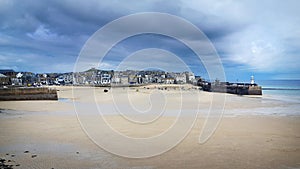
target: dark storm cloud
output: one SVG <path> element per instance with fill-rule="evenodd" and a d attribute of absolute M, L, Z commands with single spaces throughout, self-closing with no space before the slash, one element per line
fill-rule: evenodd
<path fill-rule="evenodd" d="M 12 0 L 1 0 L 0 5 L 0 68 L 13 68 L 17 70 L 40 71 L 71 71 L 82 46 L 93 33 L 106 24 L 122 16 L 139 12 L 163 12 L 175 15 L 183 18 L 195 25 L 206 34 L 216 47 L 225 65 L 229 68 L 236 66 L 256 72 L 286 72 L 294 72 L 298 76 L 299 72 L 300 24 L 299 1 L 268 1 L 198 1 L 194 0 L 188 1 L 177 0 L 173 1 L 156 0 L 136 1 L 103 1 L 93 0 L 87 1 L 55 0 L 49 1 L 27 0 L 22 1 Z M 132 46 L 146 47 L 148 38 L 141 38 L 136 41 L 122 44 L 112 52 L 114 55 L 111 62 L 107 59 L 106 68 L 115 64 L 122 53 L 130 54 Z M 180 54 L 184 49 L 179 45 L 165 38 L 161 38 L 159 43 Z M 131 24 L 129 23 L 113 31 L 121 34 L 132 29 Z M 183 37 L 192 41 L 198 41 L 192 33 Z M 188 60 L 189 54 L 185 54 L 182 58 Z M 145 26 L 152 20 L 147 20 L 141 27 Z M 169 25 L 174 28 L 177 25 Z M 33 58 L 36 62 L 30 62 Z M 103 46 L 106 42 L 101 42 Z"/>

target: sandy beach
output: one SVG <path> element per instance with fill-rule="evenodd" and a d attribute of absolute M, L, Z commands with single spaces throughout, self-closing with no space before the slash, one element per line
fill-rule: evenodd
<path fill-rule="evenodd" d="M 282 112 L 295 112 L 299 103 L 287 102 L 267 98 L 238 96 L 227 94 L 223 117 L 216 131 L 210 139 L 204 144 L 199 144 L 198 140 L 212 97 L 215 93 L 202 92 L 192 86 L 186 85 L 180 87 L 152 85 L 153 86 L 144 86 L 127 90 L 123 88 L 114 88 L 105 93 L 102 88 L 76 87 L 76 96 L 70 87 L 56 87 L 59 91 L 59 101 L 6 101 L 0 102 L 0 125 L 1 129 L 0 140 L 0 158 L 6 160 L 6 164 L 13 165 L 13 168 L 118 168 L 150 169 L 159 168 L 189 168 L 193 169 L 204 168 L 231 168 L 254 169 L 258 168 L 283 169 L 300 168 L 300 115 L 283 115 Z M 175 120 L 174 114 L 178 109 L 193 110 L 196 102 L 199 107 L 199 115 L 192 129 L 185 139 L 169 151 L 154 157 L 139 159 L 124 158 L 110 153 L 97 146 L 86 134 L 82 129 L 74 111 L 73 102 L 86 106 L 86 116 L 93 119 L 95 114 L 89 114 L 89 105 L 96 103 L 103 106 L 103 113 L 107 121 L 119 132 L 132 137 L 149 137 L 160 133 L 167 129 Z M 153 103 L 149 103 L 149 97 L 153 97 L 156 101 L 164 97 L 169 98 L 162 108 L 170 113 L 163 115 L 158 120 L 146 125 L 132 124 L 122 118 L 116 110 L 110 108 L 114 102 L 126 106 L 124 98 L 129 97 L 139 111 L 145 111 Z M 185 100 L 183 106 L 177 103 Z M 125 107 L 122 111 L 130 114 Z M 91 89 L 94 95 L 90 95 Z"/>

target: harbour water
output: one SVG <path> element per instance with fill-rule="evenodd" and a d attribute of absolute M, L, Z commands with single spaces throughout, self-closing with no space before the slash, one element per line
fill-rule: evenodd
<path fill-rule="evenodd" d="M 241 109 L 236 109 L 229 114 L 240 115 L 264 115 L 287 116 L 300 116 L 300 80 L 265 80 L 263 81 L 257 81 L 255 82 L 262 86 L 263 94 L 261 98 L 257 98 L 257 104 L 262 104 L 262 106 L 253 107 L 253 109 L 249 110 Z M 273 106 L 267 106 L 271 104 Z"/>
<path fill-rule="evenodd" d="M 266 80 L 257 82 L 257 83 L 262 86 L 263 91 L 263 95 L 266 97 L 270 97 L 276 99 L 282 100 L 283 101 L 300 102 L 300 80 Z"/>

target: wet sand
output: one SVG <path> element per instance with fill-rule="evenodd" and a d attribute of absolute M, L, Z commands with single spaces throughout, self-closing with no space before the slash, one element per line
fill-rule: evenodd
<path fill-rule="evenodd" d="M 174 110 L 178 108 L 176 104 L 180 96 L 192 103 L 184 105 L 184 109 L 192 105 L 193 98 L 198 97 L 201 107 L 200 115 L 191 131 L 183 141 L 171 150 L 158 156 L 142 159 L 133 159 L 120 157 L 105 151 L 92 142 L 82 130 L 74 111 L 72 99 L 87 105 L 95 101 L 95 97 L 86 96 L 85 88 L 81 88 L 75 98 L 70 87 L 58 87 L 61 101 L 18 101 L 0 102 L 1 111 L 0 116 L 0 158 L 5 159 L 7 164 L 15 165 L 12 168 L 123 168 L 210 168 L 300 168 L 300 116 L 278 116 L 269 111 L 269 115 L 251 115 L 247 114 L 235 115 L 229 112 L 244 111 L 251 112 L 254 106 L 266 110 L 275 106 L 283 107 L 291 103 L 264 100 L 257 98 L 242 97 L 229 94 L 226 99 L 225 113 L 214 135 L 204 144 L 198 144 L 199 135 L 204 123 L 205 112 L 211 99 L 211 93 L 202 92 L 198 93 L 188 86 L 184 86 L 184 93 L 179 95 L 177 89 L 171 89 L 162 91 L 173 97 L 166 106 L 166 110 Z M 161 117 L 159 125 L 154 125 L 142 131 L 134 125 L 130 125 L 111 110 L 105 117 L 113 124 L 116 129 L 128 135 L 142 137 L 159 133 L 171 124 L 175 117 L 171 115 Z M 148 103 L 144 101 L 151 91 L 157 89 L 146 89 L 142 87 L 137 91 L 133 89 L 129 91 L 130 97 L 140 105 Z M 113 101 L 109 91 L 106 95 L 101 88 L 96 90 L 96 103 L 108 105 Z M 126 90 L 121 88 L 116 90 L 120 94 Z"/>

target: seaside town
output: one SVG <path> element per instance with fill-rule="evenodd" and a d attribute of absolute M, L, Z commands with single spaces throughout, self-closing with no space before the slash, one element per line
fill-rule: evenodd
<path fill-rule="evenodd" d="M 29 87 L 33 86 L 35 87 L 47 85 L 84 85 L 107 86 L 114 85 L 118 86 L 127 85 L 150 84 L 150 83 L 167 84 L 184 84 L 188 83 L 190 84 L 197 85 L 197 82 L 203 80 L 200 76 L 196 76 L 191 72 L 166 72 L 158 70 L 141 71 L 131 70 L 120 71 L 106 70 L 101 70 L 94 68 L 89 69 L 89 70 L 81 72 L 57 73 L 47 73 L 37 74 L 30 72 L 17 72 L 11 69 L 5 70 L 0 70 L 0 85 L 4 88 L 8 86 L 25 86 Z"/>
<path fill-rule="evenodd" d="M 0 100 L 58 100 L 57 91 L 54 89 L 48 88 L 45 86 L 84 86 L 107 87 L 136 87 L 151 84 L 163 85 L 179 84 L 177 85 L 188 84 L 195 86 L 198 89 L 209 92 L 216 92 L 243 95 L 262 95 L 262 88 L 255 83 L 253 75 L 251 79 L 250 83 L 239 83 L 221 82 L 220 80 L 216 79 L 212 82 L 207 81 L 199 76 L 195 76 L 193 72 L 167 72 L 159 70 L 145 70 L 141 71 L 133 70 L 118 71 L 110 70 L 101 70 L 94 68 L 81 72 L 57 73 L 49 73 L 37 74 L 30 72 L 17 72 L 13 70 L 0 70 Z M 109 91 L 104 88 L 105 93 Z"/>

